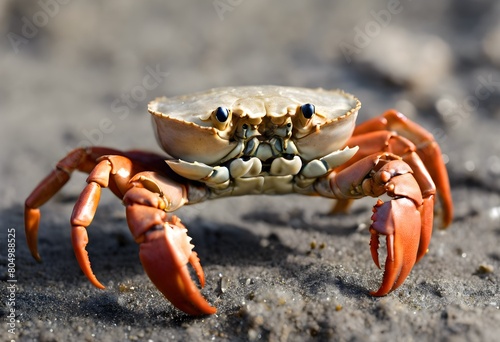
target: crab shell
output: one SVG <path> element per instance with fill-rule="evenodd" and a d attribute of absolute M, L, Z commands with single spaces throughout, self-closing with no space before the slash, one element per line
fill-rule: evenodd
<path fill-rule="evenodd" d="M 307 161 L 322 157 L 343 147 L 354 130 L 357 113 L 361 105 L 357 98 L 340 90 L 329 90 L 274 86 L 249 86 L 245 87 L 235 87 L 215 88 L 205 92 L 170 98 L 162 97 L 149 103 L 148 110 L 153 116 L 156 136 L 159 143 L 170 156 L 190 162 L 199 162 L 214 166 L 231 155 L 238 146 L 237 129 L 244 123 L 248 123 L 263 134 L 258 139 L 264 139 L 267 130 L 278 127 L 286 122 L 293 123 L 293 130 L 290 139 L 295 145 L 302 160 Z M 227 109 L 230 119 L 225 125 L 215 120 L 216 112 L 219 107 Z M 313 104 L 316 111 L 311 118 L 304 118 L 300 107 L 305 104 Z"/>

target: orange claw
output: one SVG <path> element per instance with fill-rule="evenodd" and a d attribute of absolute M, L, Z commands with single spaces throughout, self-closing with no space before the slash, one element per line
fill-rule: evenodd
<path fill-rule="evenodd" d="M 140 257 L 143 267 L 151 280 L 155 285 L 171 303 L 179 309 L 190 315 L 200 315 L 215 314 L 216 308 L 212 307 L 204 298 L 191 278 L 187 265 L 188 261 L 194 268 L 202 288 L 205 281 L 203 271 L 196 253 L 192 250 L 194 246 L 189 243 L 190 239 L 187 234 L 187 230 L 176 225 L 167 223 L 163 225 L 163 229 L 153 229 L 145 233 L 145 237 L 144 241 L 140 246 Z M 174 223 L 178 221 L 174 219 Z"/>
<path fill-rule="evenodd" d="M 383 296 L 399 287 L 404 281 L 415 264 L 419 245 L 421 229 L 421 222 L 420 213 L 412 200 L 403 197 L 386 202 L 378 201 L 374 208 L 374 213 L 372 217 L 373 222 L 370 228 L 371 236 L 371 251 L 374 262 L 379 268 L 378 255 L 378 235 L 386 235 L 387 251 L 387 256 L 385 264 L 385 269 L 382 283 L 380 288 L 376 291 L 370 293 L 374 296 Z"/>

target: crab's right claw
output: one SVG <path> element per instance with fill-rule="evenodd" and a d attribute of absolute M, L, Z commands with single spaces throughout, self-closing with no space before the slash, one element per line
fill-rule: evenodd
<path fill-rule="evenodd" d="M 175 225 L 175 219 L 173 223 L 165 223 L 162 229 L 153 229 L 144 234 L 144 240 L 140 245 L 140 258 L 143 266 L 150 279 L 160 291 L 174 306 L 188 314 L 193 315 L 198 315 L 215 314 L 216 308 L 212 307 L 204 298 L 191 278 L 187 264 L 189 262 L 194 269 L 200 282 L 202 288 L 204 285 L 204 274 L 196 253 L 192 250 L 194 246 L 190 243 L 190 239 L 187 234 L 187 230 L 181 224 Z"/>
<path fill-rule="evenodd" d="M 409 274 L 415 264 L 417 258 L 421 235 L 421 223 L 420 214 L 413 201 L 407 198 L 399 198 L 384 203 L 380 199 L 374 208 L 373 222 L 370 228 L 371 236 L 370 247 L 373 260 L 378 267 L 380 267 L 379 263 L 378 252 L 379 243 L 378 239 L 379 235 L 386 235 L 386 241 L 387 255 L 385 263 L 385 269 L 382 284 L 378 290 L 370 293 L 374 296 L 383 296 L 399 287 L 404 281 Z"/>

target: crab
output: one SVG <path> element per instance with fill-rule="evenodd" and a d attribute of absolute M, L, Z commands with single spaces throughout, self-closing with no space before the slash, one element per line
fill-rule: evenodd
<path fill-rule="evenodd" d="M 372 223 L 369 229 L 371 257 L 379 269 L 379 237 L 385 236 L 387 253 L 381 285 L 372 295 L 383 296 L 400 287 L 414 266 L 427 252 L 432 233 L 435 202 L 441 205 L 441 227 L 451 224 L 453 208 L 448 177 L 439 146 L 430 133 L 395 110 L 390 110 L 355 127 L 356 116 L 361 105 L 357 98 L 343 91 L 272 86 L 249 86 L 220 88 L 184 96 L 156 99 L 149 104 L 148 110 L 152 115 L 157 140 L 168 156 L 139 151 L 121 151 L 103 147 L 84 147 L 75 149 L 57 163 L 56 167 L 33 191 L 25 203 L 25 227 L 28 246 L 34 258 L 40 260 L 37 245 L 41 206 L 60 190 L 75 170 L 89 173 L 87 184 L 76 203 L 70 220 L 72 243 L 79 266 L 93 285 L 104 288 L 92 271 L 86 247 L 88 240 L 87 227 L 91 224 L 98 205 L 102 188 L 109 188 L 125 205 L 128 226 L 135 240 L 140 246 L 139 256 L 145 271 L 157 288 L 175 307 L 191 315 L 213 314 L 217 311 L 201 294 L 199 288 L 204 286 L 205 276 L 186 228 L 178 217 L 170 213 L 183 206 L 223 197 L 256 194 L 280 195 L 293 193 L 337 199 L 331 213 L 346 211 L 354 199 L 369 196 L 378 198 L 373 208 Z M 188 264 L 194 269 L 200 286 L 191 278 Z"/>

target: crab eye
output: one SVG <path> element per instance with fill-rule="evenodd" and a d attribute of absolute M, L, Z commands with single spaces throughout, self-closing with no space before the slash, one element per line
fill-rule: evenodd
<path fill-rule="evenodd" d="M 218 121 L 222 123 L 226 122 L 228 120 L 229 116 L 229 112 L 227 108 L 219 107 L 218 107 L 215 112 L 215 116 Z"/>
<path fill-rule="evenodd" d="M 315 106 L 311 104 L 308 103 L 301 106 L 301 111 L 303 115 L 306 119 L 310 119 L 315 113 Z"/>
<path fill-rule="evenodd" d="M 231 119 L 232 113 L 227 108 L 223 107 L 218 107 L 212 112 L 211 116 L 211 120 L 214 127 L 220 131 L 224 131 L 229 130 L 232 124 Z"/>

